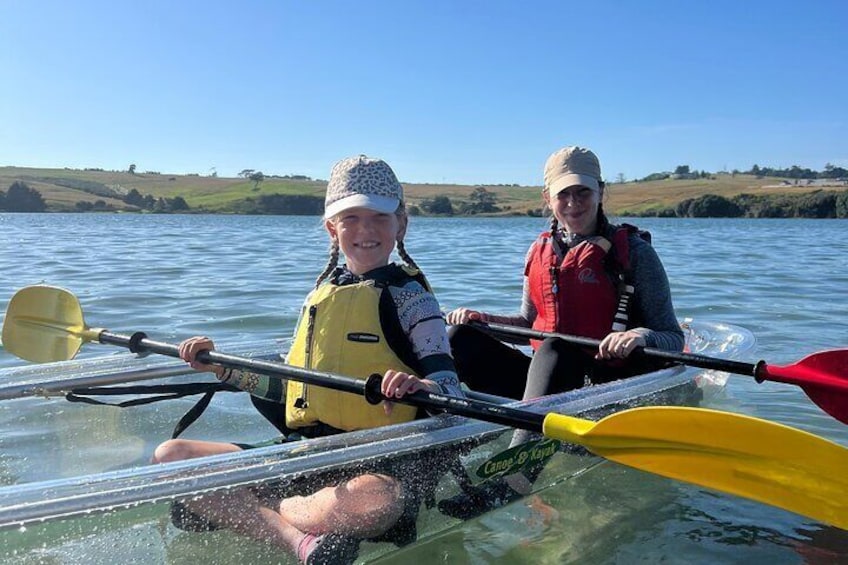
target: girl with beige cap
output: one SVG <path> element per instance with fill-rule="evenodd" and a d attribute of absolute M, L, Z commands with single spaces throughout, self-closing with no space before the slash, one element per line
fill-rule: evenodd
<path fill-rule="evenodd" d="M 597 155 L 587 149 L 571 145 L 552 153 L 545 163 L 543 199 L 552 212 L 550 228 L 539 236 L 526 254 L 521 312 L 504 316 L 460 307 L 447 315 L 454 357 L 461 380 L 473 390 L 526 399 L 623 378 L 657 369 L 656 360 L 627 357 L 638 347 L 649 347 L 681 352 L 685 338 L 675 316 L 667 275 L 646 234 L 632 226 L 612 224 L 604 212 L 602 202 L 605 188 Z M 466 323 L 477 320 L 600 339 L 598 350 L 590 351 L 555 338 L 531 342 L 534 352 L 531 357 Z M 527 477 L 511 477 L 509 483 L 501 481 L 439 504 L 444 512 L 466 518 L 528 490 Z M 512 445 L 528 441 L 529 433 L 517 432 Z M 526 380 L 515 375 L 527 375 Z"/>
<path fill-rule="evenodd" d="M 386 397 L 397 398 L 422 389 L 462 397 L 439 305 L 403 243 L 408 224 L 401 185 L 386 162 L 361 155 L 339 161 L 332 169 L 326 192 L 324 224 L 331 241 L 330 260 L 307 297 L 286 362 L 293 365 L 365 379 L 375 372 L 383 375 L 381 390 Z M 291 550 L 304 563 L 350 563 L 356 557 L 360 540 L 390 541 L 402 546 L 416 539 L 415 523 L 421 501 L 431 496 L 440 477 L 449 470 L 450 461 L 434 461 L 425 467 L 408 460 L 378 463 L 364 469 L 353 466 L 322 488 L 280 500 L 247 489 L 176 504 L 171 518 L 183 529 L 226 529 Z M 180 356 L 198 370 L 214 372 L 219 379 L 265 400 L 263 414 L 289 436 L 282 441 L 303 437 L 308 438 L 411 420 L 418 416 L 415 407 L 384 402 L 382 406 L 371 406 L 360 396 L 289 380 L 286 391 L 271 377 L 197 363 L 198 352 L 215 348 L 207 336 L 185 340 L 180 347 Z M 153 461 L 169 461 L 235 451 L 253 446 L 175 439 L 158 446 Z M 266 409 L 270 403 L 284 409 L 285 424 Z M 390 263 L 390 255 L 396 247 L 404 265 Z M 338 265 L 341 254 L 346 263 Z"/>

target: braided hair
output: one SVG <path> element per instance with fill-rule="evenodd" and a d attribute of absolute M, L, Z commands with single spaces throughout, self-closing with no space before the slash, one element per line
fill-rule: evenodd
<path fill-rule="evenodd" d="M 598 206 L 596 232 L 599 235 L 605 235 L 608 231 L 611 224 L 603 208 L 603 197 Z M 605 181 L 599 181 L 599 185 L 602 192 L 605 188 Z"/>
<path fill-rule="evenodd" d="M 398 239 L 396 242 L 396 248 L 399 256 L 407 266 L 411 267 L 417 270 L 420 270 L 417 264 L 405 249 L 405 245 L 402 239 Z M 395 213 L 399 220 L 403 218 L 408 218 L 405 203 L 401 201 Z"/>
<path fill-rule="evenodd" d="M 419 268 L 415 261 L 411 257 L 408 253 L 405 248 L 404 242 L 401 240 L 396 241 L 396 246 L 398 254 L 407 266 L 411 267 L 417 270 Z"/>
<path fill-rule="evenodd" d="M 329 252 L 329 259 L 325 268 L 316 280 L 315 286 L 316 290 L 321 284 L 337 266 L 339 257 L 340 250 L 338 240 L 333 238 L 330 245 Z"/>

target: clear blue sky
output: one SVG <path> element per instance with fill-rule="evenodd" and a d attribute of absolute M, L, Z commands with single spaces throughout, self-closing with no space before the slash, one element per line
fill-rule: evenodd
<path fill-rule="evenodd" d="M 798 165 L 822 171 L 826 163 L 848 168 L 848 2 L 841 0 L 514 1 L 410 0 L 74 1 L 0 0 L 0 165 L 125 169 L 134 162 L 139 171 L 233 175 L 248 167 L 270 174 L 302 174 L 325 179 L 334 160 L 360 153 L 386 158 L 404 182 L 509 183 L 539 185 L 546 156 L 562 145 L 581 144 L 598 152 L 606 179 L 637 178 L 683 164 L 710 171 Z"/>

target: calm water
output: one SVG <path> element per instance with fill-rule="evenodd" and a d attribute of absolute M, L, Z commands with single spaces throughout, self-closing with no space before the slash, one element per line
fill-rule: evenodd
<path fill-rule="evenodd" d="M 67 287 L 80 297 L 88 324 L 126 334 L 140 329 L 165 342 L 201 333 L 223 341 L 290 336 L 302 298 L 326 262 L 327 239 L 317 217 L 275 217 L 0 214 L 0 308 L 4 309 L 15 289 L 40 282 Z M 547 490 L 542 498 L 559 512 L 541 520 L 520 503 L 492 513 L 437 540 L 408 550 L 402 559 L 456 563 L 589 562 L 726 562 L 817 563 L 848 562 L 848 534 L 771 508 L 606 464 L 601 471 L 576 480 L 569 488 Z M 775 364 L 789 364 L 817 350 L 848 347 L 848 220 L 720 220 L 640 219 L 637 224 L 650 230 L 669 275 L 678 316 L 743 325 L 758 337 L 757 356 Z M 412 219 L 406 247 L 426 272 L 444 308 L 462 305 L 495 311 L 515 311 L 520 299 L 522 260 L 527 244 L 546 225 L 542 219 Z M 800 389 L 733 377 L 722 395 L 709 401 L 711 407 L 749 414 L 795 426 L 848 445 L 848 429 L 813 406 Z M 26 433 L 25 401 L 6 401 L 3 434 Z M 23 363 L 0 349 L 0 368 Z M 104 354 L 103 346 L 85 346 L 83 356 Z"/>

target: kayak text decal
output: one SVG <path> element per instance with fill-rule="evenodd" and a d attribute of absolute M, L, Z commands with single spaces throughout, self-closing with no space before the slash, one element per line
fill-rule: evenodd
<path fill-rule="evenodd" d="M 526 466 L 544 463 L 558 450 L 559 441 L 548 438 L 544 438 L 515 446 L 500 453 L 491 458 L 478 467 L 475 474 L 480 478 L 487 479 L 497 475 L 511 474 L 519 471 Z"/>

